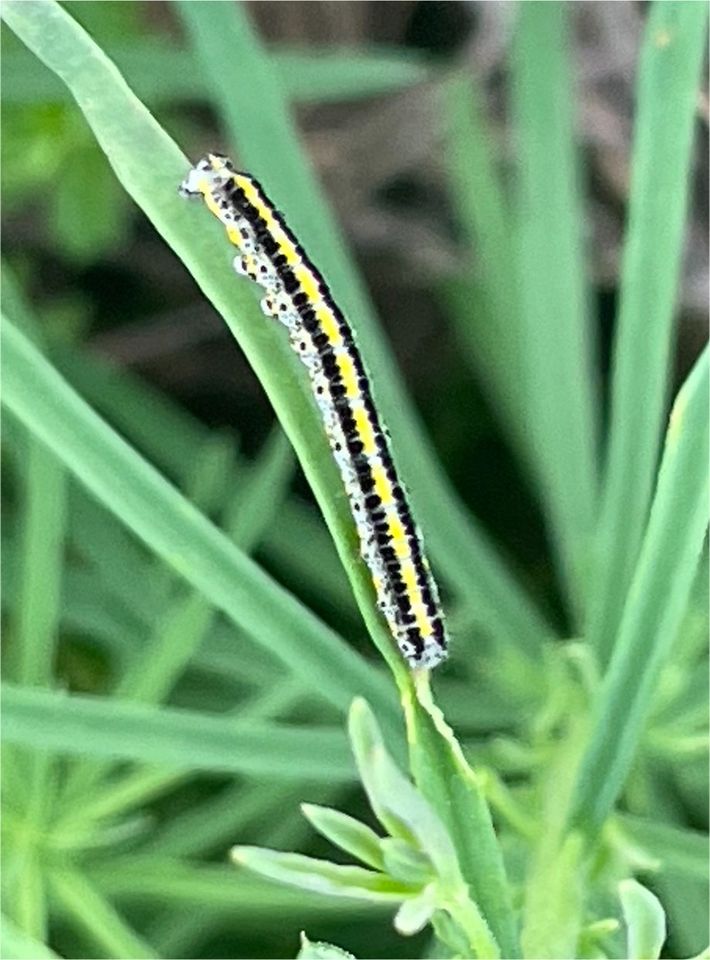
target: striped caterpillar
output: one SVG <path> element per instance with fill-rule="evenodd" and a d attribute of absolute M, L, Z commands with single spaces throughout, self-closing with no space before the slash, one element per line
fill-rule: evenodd
<path fill-rule="evenodd" d="M 266 292 L 260 306 L 267 317 L 279 320 L 288 330 L 291 345 L 306 368 L 324 427 L 345 488 L 360 541 L 361 553 L 371 575 L 379 606 L 404 657 L 412 668 L 432 668 L 447 656 L 447 636 L 437 590 L 407 498 L 396 471 L 387 436 L 374 403 L 367 374 L 351 328 L 333 300 L 328 287 L 256 180 L 247 174 L 236 171 L 228 158 L 210 153 L 192 168 L 179 189 L 182 196 L 203 198 L 208 208 L 224 224 L 229 239 L 240 251 L 233 261 L 236 272 L 257 282 Z"/>

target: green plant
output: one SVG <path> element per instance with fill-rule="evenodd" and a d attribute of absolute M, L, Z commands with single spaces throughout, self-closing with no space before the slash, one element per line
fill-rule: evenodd
<path fill-rule="evenodd" d="M 5 552 L 13 558 L 4 592 L 9 638 L 3 695 L 6 955 L 46 956 L 50 918 L 66 950 L 120 957 L 185 955 L 199 931 L 194 906 L 212 923 L 234 910 L 257 937 L 280 917 L 331 927 L 347 945 L 366 905 L 368 922 L 382 926 L 382 904 L 399 904 L 395 928 L 410 935 L 432 922 L 436 956 L 659 956 L 668 912 L 679 952 L 698 951 L 707 936 L 692 901 L 706 880 L 707 838 L 684 822 L 666 792 L 681 767 L 695 775 L 694 797 L 705 790 L 707 614 L 701 556 L 707 521 L 707 350 L 698 361 L 675 401 L 658 470 L 696 95 L 706 16 L 705 5 L 656 1 L 649 18 L 639 75 L 633 182 L 613 368 L 608 463 L 601 470 L 596 367 L 580 247 L 580 182 L 573 142 L 568 61 L 564 4 L 522 4 L 511 66 L 522 170 L 512 202 L 506 201 L 467 80 L 459 74 L 439 84 L 447 119 L 452 198 L 464 231 L 481 246 L 481 272 L 446 291 L 453 321 L 539 493 L 574 633 L 589 640 L 564 643 L 448 485 L 401 384 L 368 300 L 295 134 L 286 97 L 324 84 L 333 92 L 373 89 L 372 80 L 338 56 L 317 65 L 292 59 L 287 93 L 277 62 L 262 49 L 239 4 L 177 3 L 190 44 L 190 65 L 246 165 L 264 180 L 352 318 L 415 506 L 461 627 L 454 652 L 455 673 L 429 680 L 409 674 L 379 619 L 332 460 L 306 386 L 280 333 L 265 323 L 249 289 L 232 277 L 219 233 L 201 210 L 179 203 L 175 190 L 190 163 L 86 32 L 52 0 L 5 0 L 5 23 L 55 75 L 26 70 L 10 89 L 15 101 L 65 99 L 64 82 L 119 180 L 223 316 L 256 372 L 283 426 L 252 461 L 126 374 L 106 369 L 38 322 L 11 270 L 3 271 L 3 394 L 7 455 L 17 487 Z M 250 556 L 257 549 L 300 576 L 319 596 L 347 603 L 328 537 L 290 496 L 291 444 L 321 509 L 360 613 L 392 676 L 357 651 Z M 231 844 L 259 815 L 259 843 L 294 847 L 301 839 L 285 812 L 319 791 L 328 806 L 304 806 L 311 824 L 373 871 L 240 845 L 236 862 L 289 885 L 283 888 L 204 859 Z M 91 635 L 103 653 L 105 697 L 63 692 L 52 669 L 66 634 Z M 174 88 L 153 82 L 154 44 L 132 48 L 124 69 L 155 103 L 185 95 L 173 60 Z M 334 809 L 358 775 L 387 838 Z M 166 817 L 163 808 L 200 770 L 231 776 L 198 802 Z M 386 59 L 379 89 L 420 79 L 422 64 Z M 304 940 L 301 955 L 343 956 L 340 950 Z M 477 643 L 464 625 L 473 611 L 487 643 Z M 348 710 L 357 772 L 341 728 Z M 397 769 L 408 762 L 414 785 Z"/>

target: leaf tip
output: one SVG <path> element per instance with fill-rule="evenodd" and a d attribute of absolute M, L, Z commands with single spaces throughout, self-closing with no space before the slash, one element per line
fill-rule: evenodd
<path fill-rule="evenodd" d="M 234 865 L 239 866 L 246 866 L 248 862 L 248 848 L 241 846 L 233 846 L 229 852 L 229 858 Z"/>

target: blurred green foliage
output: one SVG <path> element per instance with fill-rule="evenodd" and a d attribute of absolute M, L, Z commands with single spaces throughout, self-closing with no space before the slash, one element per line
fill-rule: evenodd
<path fill-rule="evenodd" d="M 177 2 L 170 8 L 183 40 L 169 40 L 138 3 L 5 0 L 2 31 L 3 167 L 7 264 L 3 266 L 3 781 L 3 956 L 10 957 L 296 956 L 308 957 L 385 956 L 651 957 L 697 955 L 708 943 L 707 352 L 697 362 L 666 420 L 675 295 L 683 244 L 696 96 L 707 12 L 703 4 L 657 0 L 650 9 L 638 73 L 632 180 L 611 375 L 609 428 L 602 434 L 598 348 L 582 249 L 584 184 L 575 147 L 568 4 L 527 2 L 517 10 L 509 70 L 518 163 L 513 189 L 506 192 L 476 90 L 465 70 L 432 65 L 410 51 L 264 49 L 242 5 Z M 477 262 L 438 291 L 461 353 L 497 418 L 547 528 L 549 574 L 535 597 L 450 484 L 404 387 L 361 280 L 297 136 L 290 112 L 297 102 L 335 102 L 408 89 L 426 79 L 437 92 L 452 208 Z M 180 203 L 175 190 L 189 162 L 166 131 L 196 153 L 225 140 L 275 197 L 353 321 L 445 592 L 454 641 L 451 662 L 428 683 L 405 670 L 378 618 L 337 476 L 303 377 L 278 331 L 265 324 L 248 286 L 232 277 L 223 240 L 203 210 Z M 97 263 L 127 258 L 139 223 L 133 199 L 221 313 L 261 381 L 282 425 L 257 441 L 247 418 L 228 431 L 210 429 L 165 394 L 86 348 L 96 309 L 86 278 Z M 465 447 L 481 415 L 454 402 L 444 409 L 449 428 Z M 326 523 L 299 495 L 294 450 Z M 332 851 L 311 826 L 369 869 L 329 862 Z"/>

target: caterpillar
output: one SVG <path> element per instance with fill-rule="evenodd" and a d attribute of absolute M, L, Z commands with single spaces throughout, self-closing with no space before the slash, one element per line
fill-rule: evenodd
<path fill-rule="evenodd" d="M 258 182 L 250 175 L 237 171 L 227 157 L 208 153 L 190 171 L 178 190 L 183 197 L 203 199 L 210 211 L 223 223 L 230 241 L 240 250 L 233 263 L 236 272 L 257 282 L 265 292 L 260 306 L 267 317 L 276 319 L 288 329 L 290 343 L 305 367 L 337 467 L 341 476 L 359 537 L 361 554 L 371 574 L 377 601 L 400 651 L 412 668 L 432 668 L 447 656 L 448 640 L 437 588 L 392 455 L 388 437 L 373 399 L 369 378 L 351 328 L 330 294 L 330 289 Z"/>

